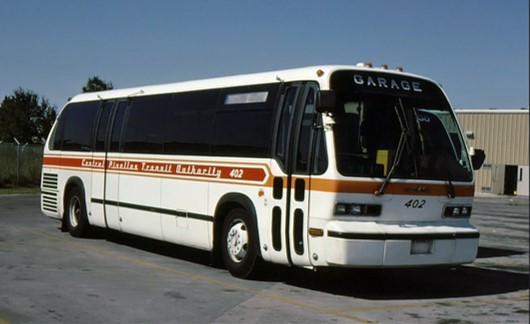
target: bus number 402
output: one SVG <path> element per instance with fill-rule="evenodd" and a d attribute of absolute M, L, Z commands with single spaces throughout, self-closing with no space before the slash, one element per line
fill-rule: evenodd
<path fill-rule="evenodd" d="M 238 179 L 242 178 L 243 174 L 243 169 L 232 169 L 232 170 L 229 174 L 231 178 L 238 178 Z"/>
<path fill-rule="evenodd" d="M 405 207 L 410 208 L 423 208 L 426 202 L 425 200 L 412 199 L 408 201 L 404 204 Z"/>

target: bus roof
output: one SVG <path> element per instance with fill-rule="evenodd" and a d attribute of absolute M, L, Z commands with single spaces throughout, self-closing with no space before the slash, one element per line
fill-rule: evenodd
<path fill-rule="evenodd" d="M 155 85 L 151 85 L 136 87 L 79 94 L 70 99 L 68 103 L 99 100 L 103 100 L 121 98 L 190 91 L 240 86 L 281 82 L 288 82 L 312 80 L 318 82 L 321 89 L 329 89 L 329 75 L 338 70 L 348 70 L 371 71 L 404 75 L 425 79 L 424 77 L 395 70 L 389 70 L 385 68 L 374 68 L 366 64 L 360 63 L 356 65 L 332 65 L 314 66 L 257 73 L 230 76 L 188 81 Z"/>

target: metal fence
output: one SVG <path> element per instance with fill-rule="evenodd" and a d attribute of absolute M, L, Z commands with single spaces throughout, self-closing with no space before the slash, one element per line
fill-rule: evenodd
<path fill-rule="evenodd" d="M 40 182 L 40 178 L 42 166 L 43 145 L 8 143 L 0 143 L 0 188 L 4 187 L 23 186 L 38 186 Z"/>

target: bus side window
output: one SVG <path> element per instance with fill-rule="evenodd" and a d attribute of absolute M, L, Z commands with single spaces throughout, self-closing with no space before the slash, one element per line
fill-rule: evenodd
<path fill-rule="evenodd" d="M 212 135 L 211 140 L 211 154 L 217 156 L 229 156 L 260 157 L 269 158 L 271 154 L 272 135 L 273 123 L 273 113 L 275 105 L 277 92 L 280 85 L 275 83 L 262 85 L 248 86 L 224 89 L 216 110 Z"/>
<path fill-rule="evenodd" d="M 120 142 L 121 136 L 124 117 L 126 109 L 128 102 L 126 101 L 119 101 L 112 123 L 113 124 L 111 132 L 110 141 L 109 151 L 114 152 L 120 152 Z"/>
<path fill-rule="evenodd" d="M 139 97 L 132 99 L 126 124 L 123 135 L 123 151 L 131 153 L 149 153 L 158 154 L 163 152 L 163 148 L 164 132 L 162 126 L 167 118 L 167 113 L 171 104 L 172 95 L 158 95 L 154 96 Z"/>
<path fill-rule="evenodd" d="M 63 133 L 64 127 L 66 121 L 66 117 L 64 113 L 58 117 L 58 121 L 56 126 L 53 130 L 51 141 L 50 140 L 51 145 L 50 149 L 53 150 L 61 150 Z M 66 110 L 67 106 L 66 108 L 63 108 Z"/>
<path fill-rule="evenodd" d="M 112 108 L 114 104 L 114 101 L 112 101 L 104 104 L 101 109 L 100 116 L 98 123 L 98 126 L 96 130 L 96 134 L 94 151 L 99 152 L 105 151 L 105 143 L 109 122 L 111 116 Z"/>
<path fill-rule="evenodd" d="M 209 144 L 215 106 L 219 96 L 219 90 L 208 90 L 196 92 L 180 93 L 175 95 L 173 103 L 169 111 L 165 126 L 164 154 L 171 154 L 208 155 L 210 147 Z"/>
<path fill-rule="evenodd" d="M 294 113 L 294 106 L 297 92 L 299 88 L 293 87 L 287 89 L 284 98 L 283 105 L 280 112 L 280 117 L 277 134 L 276 148 L 275 157 L 284 168 L 287 168 L 286 164 L 288 144 L 290 129 L 291 125 L 292 117 Z"/>
<path fill-rule="evenodd" d="M 300 127 L 300 131 L 295 168 L 296 172 L 304 174 L 322 174 L 327 168 L 327 151 L 325 145 L 323 129 L 318 127 L 322 123 L 321 116 L 316 114 L 315 107 L 315 88 L 312 87 L 307 90 L 307 95 L 303 109 L 303 114 Z M 313 159 L 311 162 L 311 155 L 314 154 Z M 318 126 L 315 129 L 314 125 Z"/>
<path fill-rule="evenodd" d="M 101 101 L 94 101 L 92 102 L 76 103 L 69 105 L 61 115 L 57 135 L 56 141 L 54 144 L 54 148 L 61 149 L 65 151 L 90 151 L 92 147 L 92 134 L 97 113 Z"/>
<path fill-rule="evenodd" d="M 312 174 L 323 174 L 327 170 L 328 166 L 328 162 L 327 149 L 325 139 L 325 134 L 322 120 L 322 116 L 317 115 L 316 122 L 317 129 L 315 134 L 316 138 L 314 142 L 314 149 L 313 147 L 314 155 L 314 163 L 313 167 Z"/>
<path fill-rule="evenodd" d="M 297 154 L 295 167 L 295 171 L 301 173 L 308 173 L 310 153 L 313 117 L 315 110 L 314 101 L 315 93 L 313 88 L 309 88 L 307 96 L 306 101 L 303 108 L 303 113 L 300 127 L 300 131 L 299 140 L 297 148 Z"/>

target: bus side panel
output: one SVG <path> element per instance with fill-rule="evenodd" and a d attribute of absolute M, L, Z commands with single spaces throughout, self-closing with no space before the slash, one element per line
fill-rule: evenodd
<path fill-rule="evenodd" d="M 172 179 L 163 179 L 161 193 L 161 229 L 164 240 L 170 242 L 184 245 L 206 250 L 210 250 L 212 245 L 210 239 L 208 224 L 211 222 L 207 220 L 209 217 L 208 207 L 204 198 L 208 196 L 208 182 L 204 181 L 199 181 Z"/>
<path fill-rule="evenodd" d="M 333 216 L 333 208 L 337 200 L 336 193 L 317 191 L 311 191 L 310 209 L 309 228 L 315 230 L 321 230 L 324 235 L 308 235 L 309 247 L 312 262 L 313 266 L 327 266 L 326 259 L 326 241 L 324 237 L 327 224 L 329 223 Z"/>
<path fill-rule="evenodd" d="M 119 176 L 119 209 L 118 207 L 121 230 L 125 232 L 157 239 L 162 239 L 162 234 L 160 224 L 160 203 L 161 179 L 147 176 L 139 176 L 135 174 L 129 174 L 122 172 Z"/>

